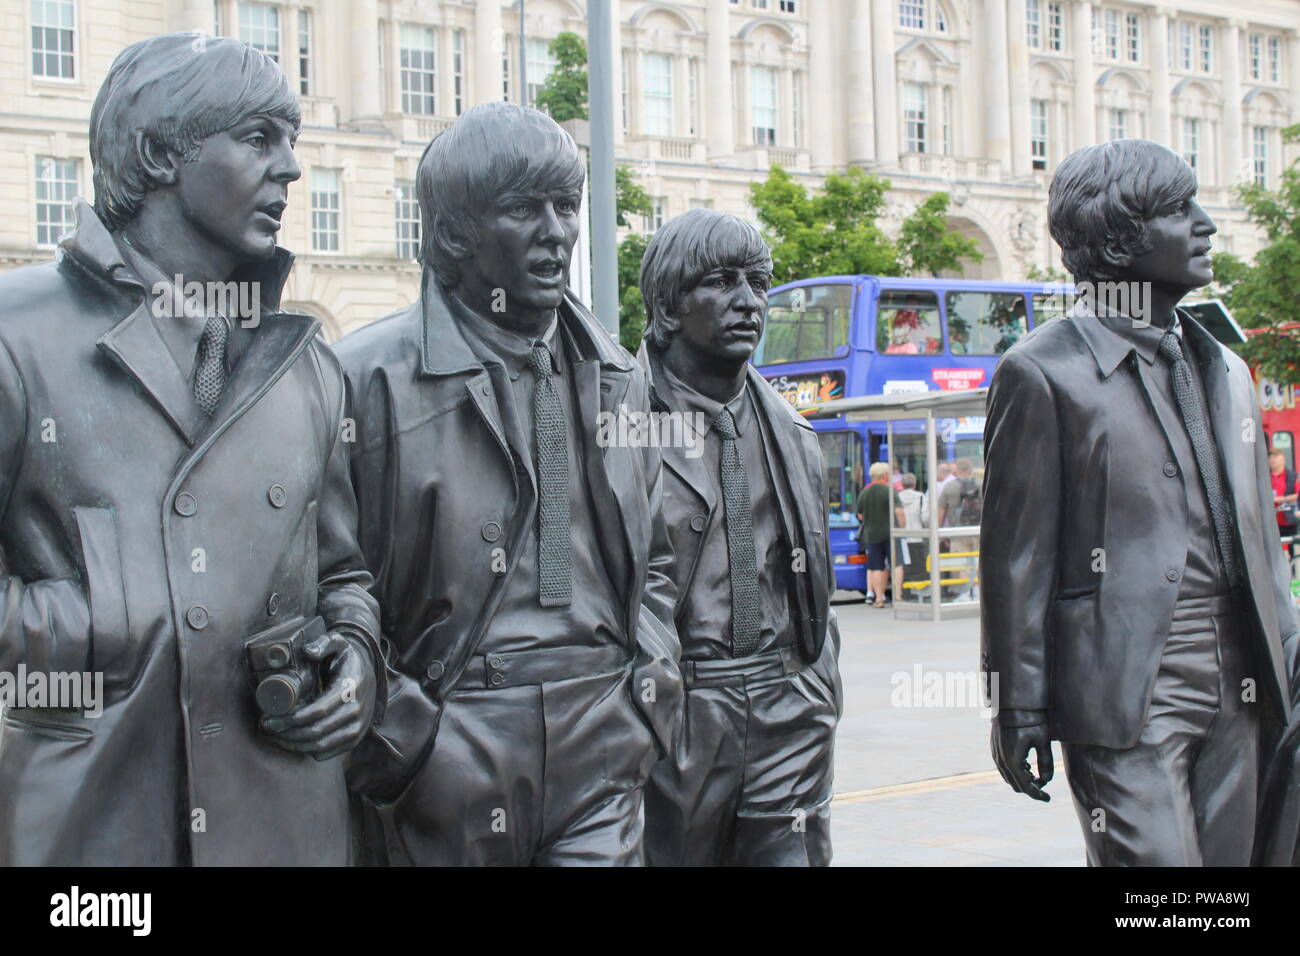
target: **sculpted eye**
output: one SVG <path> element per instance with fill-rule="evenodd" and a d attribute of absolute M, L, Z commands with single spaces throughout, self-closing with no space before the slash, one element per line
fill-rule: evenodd
<path fill-rule="evenodd" d="M 518 202 L 511 205 L 508 210 L 509 215 L 519 218 L 525 218 L 531 214 L 532 210 L 530 204 L 523 202 Z"/>
<path fill-rule="evenodd" d="M 264 149 L 267 144 L 267 139 L 264 133 L 259 132 L 251 135 L 244 140 L 255 149 Z"/>
<path fill-rule="evenodd" d="M 574 214 L 578 211 L 578 207 L 577 203 L 569 199 L 564 199 L 558 201 L 555 205 L 558 212 L 565 215 L 570 215 Z"/>

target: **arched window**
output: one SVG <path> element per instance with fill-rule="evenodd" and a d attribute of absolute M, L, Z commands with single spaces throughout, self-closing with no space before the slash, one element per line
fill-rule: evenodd
<path fill-rule="evenodd" d="M 898 0 L 898 25 L 903 28 L 940 33 L 948 33 L 948 24 L 942 5 L 936 0 Z"/>

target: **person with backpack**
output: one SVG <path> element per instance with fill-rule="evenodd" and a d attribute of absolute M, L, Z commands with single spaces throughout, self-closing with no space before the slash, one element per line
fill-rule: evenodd
<path fill-rule="evenodd" d="M 974 475 L 971 460 L 961 457 L 954 464 L 954 475 L 939 492 L 937 516 L 939 527 L 962 527 L 979 526 L 982 516 L 982 498 L 980 482 Z M 947 539 L 950 554 L 975 553 L 979 548 L 979 537 L 954 537 Z M 977 558 L 969 558 L 971 584 L 964 589 L 968 592 L 973 591 L 974 573 Z"/>

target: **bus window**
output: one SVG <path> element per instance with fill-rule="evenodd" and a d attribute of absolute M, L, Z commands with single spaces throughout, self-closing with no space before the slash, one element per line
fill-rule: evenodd
<path fill-rule="evenodd" d="M 770 296 L 764 336 L 753 358 L 754 365 L 763 365 L 834 357 L 840 349 L 848 345 L 853 288 L 851 284 L 840 283 L 815 286 L 802 286 L 785 290 Z"/>
<path fill-rule="evenodd" d="M 942 353 L 942 336 L 937 293 L 925 291 L 882 290 L 877 307 L 876 338 L 877 353 L 888 354 L 932 355 Z"/>
<path fill-rule="evenodd" d="M 855 509 L 857 497 L 863 486 L 864 454 L 862 437 L 857 431 L 842 430 L 817 432 L 827 478 L 829 522 L 832 527 L 857 524 Z"/>
<path fill-rule="evenodd" d="M 1037 327 L 1055 319 L 1064 317 L 1068 313 L 1065 305 L 1066 297 L 1058 294 L 1036 293 L 1031 296 L 1034 326 Z"/>
<path fill-rule="evenodd" d="M 959 292 L 949 291 L 946 300 L 951 353 L 958 355 L 1002 355 L 1027 332 L 1026 306 L 1024 296 L 1018 293 Z"/>

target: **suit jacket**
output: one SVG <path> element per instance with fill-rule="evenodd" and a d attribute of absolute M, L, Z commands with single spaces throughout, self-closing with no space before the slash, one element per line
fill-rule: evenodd
<path fill-rule="evenodd" d="M 420 303 L 347 336 L 336 348 L 347 375 L 357 432 L 353 458 L 362 545 L 375 576 L 389 666 L 389 698 L 386 716 L 353 755 L 350 783 L 380 805 L 396 800 L 414 778 L 434 742 L 444 694 L 453 688 L 476 649 L 519 559 L 523 550 L 516 547 L 537 507 L 533 483 L 515 470 L 492 381 L 450 313 L 443 290 L 427 270 Z M 654 702 L 635 693 L 636 704 L 664 753 L 671 747 L 681 721 L 680 651 L 673 623 L 675 590 L 668 574 L 672 549 L 660 514 L 661 462 L 658 450 L 597 443 L 599 415 L 619 408 L 648 410 L 647 382 L 631 358 L 575 299 L 568 297 L 558 315 L 583 357 L 574 366 L 587 475 L 600 539 L 596 543 L 622 599 L 620 610 L 638 689 L 647 678 L 655 682 Z M 495 550 L 504 548 L 507 565 L 492 571 Z"/>
<path fill-rule="evenodd" d="M 781 524 L 792 547 L 803 549 L 807 562 L 806 573 L 795 574 L 794 603 L 797 642 L 804 659 L 828 671 L 822 678 L 835 692 L 838 706 L 843 704 L 837 664 L 840 639 L 835 615 L 828 602 L 835 586 L 829 540 L 827 499 L 823 461 L 817 436 L 811 425 L 750 365 L 746 381 L 768 426 L 776 453 L 773 471 L 788 480 L 792 501 L 792 511 L 781 501 Z M 710 526 L 715 510 L 721 506 L 717 490 L 719 476 L 706 474 L 704 458 L 687 456 L 685 447 L 670 444 L 662 449 L 665 472 L 663 509 L 675 559 L 670 572 L 679 595 L 686 595 L 691 589 L 703 541 L 703 530 Z M 652 361 L 644 343 L 637 358 L 651 381 L 651 401 L 654 411 L 673 411 L 654 388 Z M 828 660 L 821 660 L 828 633 L 833 647 Z"/>
<path fill-rule="evenodd" d="M 88 719 L 80 710 L 9 709 L 0 730 L 0 863 L 77 865 L 224 864 L 346 864 L 347 806 L 342 757 L 323 762 L 281 749 L 261 734 L 243 649 L 246 638 L 275 624 L 320 614 L 332 628 L 375 642 L 378 615 L 355 536 L 356 515 L 340 428 L 344 396 L 342 370 L 317 335 L 317 320 L 278 312 L 275 303 L 293 257 L 282 251 L 256 275 L 264 296 L 263 318 L 210 419 L 203 415 L 156 326 L 140 280 L 126 267 L 110 234 L 84 202 L 76 201 L 76 230 L 62 241 L 59 261 L 18 269 L 0 278 L 0 670 L 98 671 L 104 673 L 104 713 Z"/>
<path fill-rule="evenodd" d="M 1134 746 L 1144 725 L 1188 550 L 1188 501 L 1183 476 L 1139 374 L 1133 344 L 1110 331 L 1080 306 L 1068 317 L 1038 328 L 1004 355 L 991 384 L 985 433 L 984 507 L 981 528 L 982 645 L 984 671 L 997 674 L 1000 709 L 1046 709 L 1054 739 L 1124 749 Z M 1296 663 L 1298 625 L 1286 567 L 1278 544 L 1265 438 L 1248 366 L 1185 313 L 1179 315 L 1192 355 L 1211 359 L 1201 366 L 1207 402 L 1233 510 L 1235 539 L 1247 579 L 1246 598 L 1260 697 L 1277 721 L 1286 721 Z"/>

